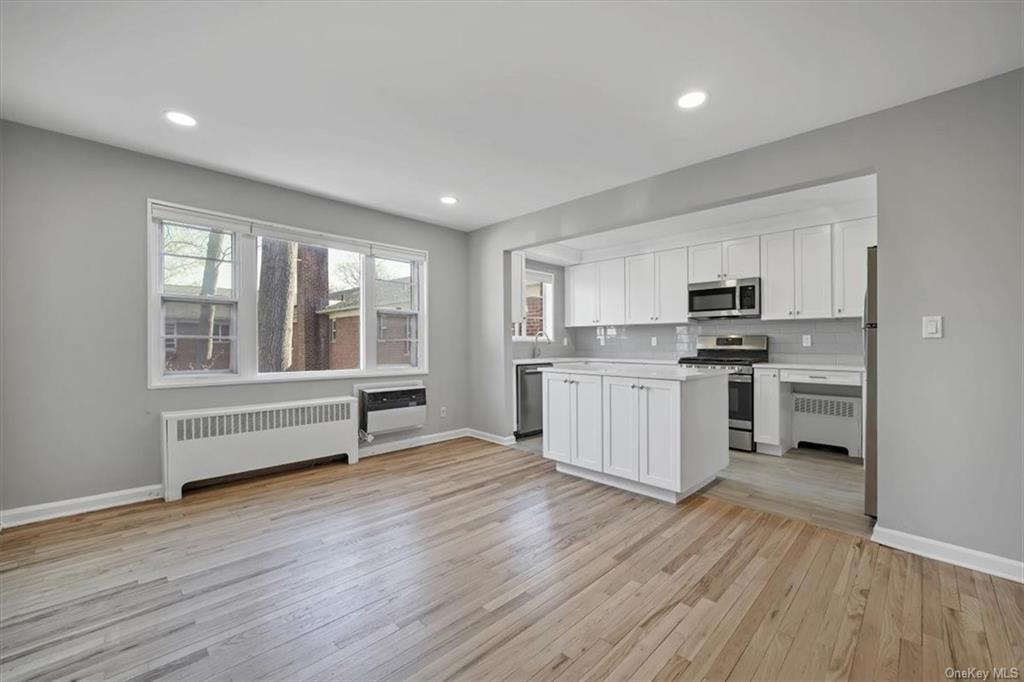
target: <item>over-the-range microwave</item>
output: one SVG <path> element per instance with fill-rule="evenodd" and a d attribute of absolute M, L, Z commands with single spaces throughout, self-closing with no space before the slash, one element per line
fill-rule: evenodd
<path fill-rule="evenodd" d="M 743 278 L 690 284 L 688 288 L 689 300 L 689 319 L 740 318 L 760 318 L 760 278 Z"/>

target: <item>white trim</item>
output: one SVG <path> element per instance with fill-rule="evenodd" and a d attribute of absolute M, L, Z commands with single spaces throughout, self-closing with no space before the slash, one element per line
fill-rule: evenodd
<path fill-rule="evenodd" d="M 928 558 L 996 576 L 1020 583 L 1024 583 L 1024 562 L 920 536 L 881 527 L 876 524 L 871 538 L 873 542 Z"/>
<path fill-rule="evenodd" d="M 163 485 L 156 484 L 94 495 L 27 506 L 0 511 L 0 524 L 6 528 L 120 506 L 160 498 L 163 493 Z"/>
<path fill-rule="evenodd" d="M 508 446 L 512 445 L 516 442 L 516 438 L 512 435 L 506 436 L 501 436 L 485 432 L 467 427 L 465 435 L 471 437 L 488 442 L 500 445 Z"/>

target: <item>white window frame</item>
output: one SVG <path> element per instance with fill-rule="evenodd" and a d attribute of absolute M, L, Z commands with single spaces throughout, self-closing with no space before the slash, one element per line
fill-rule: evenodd
<path fill-rule="evenodd" d="M 153 389 L 203 386 L 422 375 L 429 374 L 428 252 L 351 238 L 203 209 L 150 198 L 146 203 L 148 322 L 148 387 Z M 257 235 L 363 253 L 361 309 L 360 369 L 293 371 L 265 373 L 258 372 L 257 347 Z M 236 305 L 233 370 L 165 373 L 165 351 L 162 312 L 162 258 L 161 221 L 154 212 L 164 215 L 182 214 L 181 220 L 234 233 L 233 282 Z M 417 366 L 399 365 L 377 366 L 375 361 L 377 334 L 375 298 L 373 294 L 374 263 L 377 256 L 391 260 L 416 261 L 418 273 L 418 341 Z"/>
<path fill-rule="evenodd" d="M 522 295 L 525 307 L 526 291 L 528 281 L 540 281 L 543 286 L 545 307 L 544 312 L 543 330 L 547 336 L 548 342 L 554 343 L 554 297 L 556 296 L 553 273 L 539 270 L 528 269 L 524 271 Z M 513 335 L 513 341 L 520 342 L 534 342 L 534 336 L 524 335 Z M 525 322 L 523 326 L 524 332 L 526 327 Z"/>

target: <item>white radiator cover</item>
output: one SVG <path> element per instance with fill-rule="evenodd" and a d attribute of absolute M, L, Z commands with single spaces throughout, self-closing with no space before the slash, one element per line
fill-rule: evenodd
<path fill-rule="evenodd" d="M 845 447 L 850 456 L 862 457 L 861 398 L 853 397 L 792 393 L 793 416 L 792 427 L 794 443 L 805 442 Z"/>
<path fill-rule="evenodd" d="M 351 396 L 322 399 L 162 413 L 162 439 L 164 486 L 164 500 L 180 500 L 182 487 L 185 483 L 323 457 L 346 454 L 350 464 L 358 461 L 357 400 Z"/>

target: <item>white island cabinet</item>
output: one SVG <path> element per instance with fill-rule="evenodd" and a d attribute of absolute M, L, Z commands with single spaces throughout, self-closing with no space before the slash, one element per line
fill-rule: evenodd
<path fill-rule="evenodd" d="M 665 365 L 621 365 L 591 363 L 583 364 L 564 364 L 544 369 L 544 456 L 555 461 L 558 471 L 675 503 L 706 485 L 728 464 L 727 373 L 719 370 L 689 370 Z"/>

